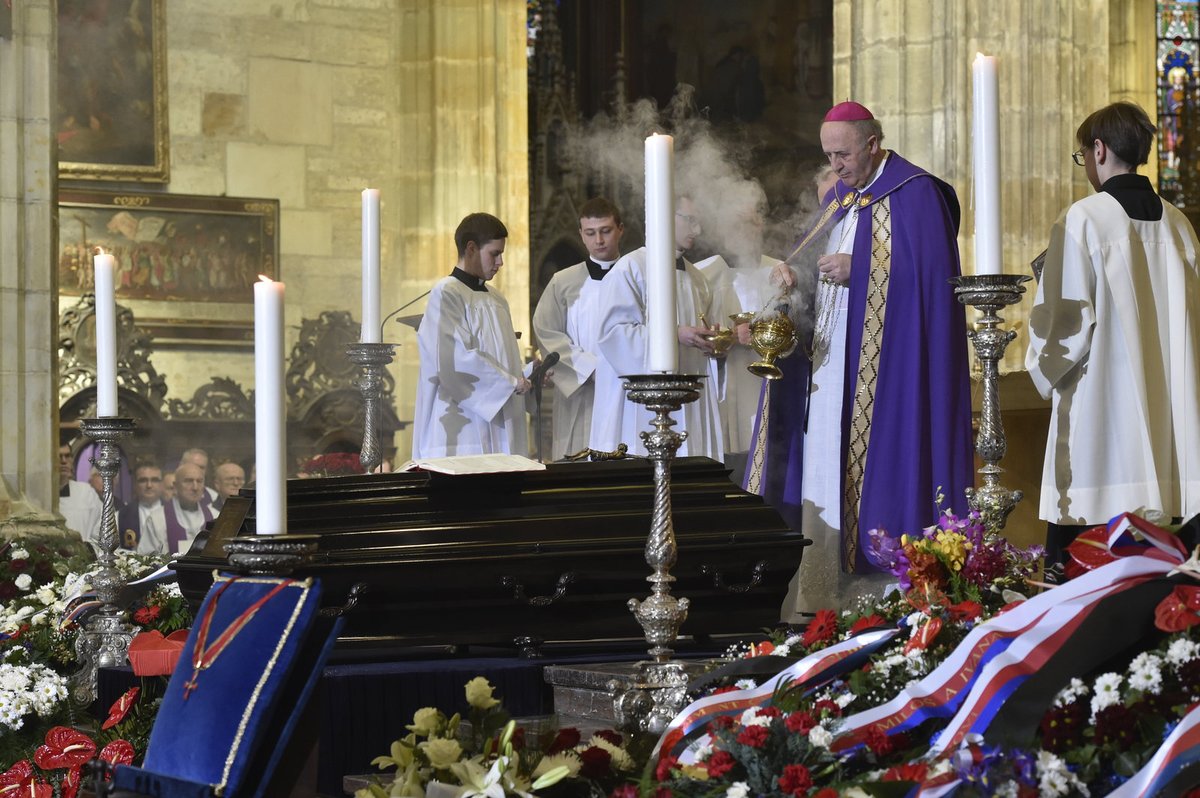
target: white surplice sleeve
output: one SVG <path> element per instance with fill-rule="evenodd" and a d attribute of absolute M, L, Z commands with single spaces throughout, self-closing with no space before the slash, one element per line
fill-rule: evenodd
<path fill-rule="evenodd" d="M 1095 303 L 1096 273 L 1086 241 L 1086 219 L 1072 219 L 1068 210 L 1053 227 L 1043 273 L 1037 291 L 1029 322 L 1029 345 L 1026 356 L 1026 367 L 1036 387 L 1044 398 L 1049 398 L 1053 390 L 1078 377 L 1076 370 L 1086 359 L 1090 350 L 1096 315 Z"/>
<path fill-rule="evenodd" d="M 616 375 L 642 374 L 646 371 L 647 332 L 645 320 L 645 287 L 643 263 L 638 257 L 640 251 L 621 257 L 601 284 L 600 299 L 602 307 L 599 328 L 599 350 Z"/>
<path fill-rule="evenodd" d="M 573 300 L 577 300 L 579 289 L 577 267 L 571 267 L 554 275 L 541 296 L 534 313 L 532 323 L 537 342 L 543 353 L 558 352 L 560 359 L 553 369 L 552 381 L 563 396 L 569 397 L 593 376 L 597 363 L 596 355 L 583 349 L 568 334 L 568 313 Z M 583 279 L 589 279 L 585 269 Z"/>

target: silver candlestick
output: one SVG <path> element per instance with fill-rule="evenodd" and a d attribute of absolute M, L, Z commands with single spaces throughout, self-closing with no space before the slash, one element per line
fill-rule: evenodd
<path fill-rule="evenodd" d="M 983 389 L 980 426 L 976 439 L 976 450 L 985 464 L 979 471 L 983 479 L 983 485 L 980 489 L 967 488 L 966 497 L 970 508 L 979 512 L 987 529 L 995 533 L 1004 527 L 1009 514 L 1023 496 L 1023 491 L 1007 489 L 998 483 L 1003 470 L 998 464 L 1006 452 L 1007 444 L 1001 416 L 999 398 L 999 363 L 1007 346 L 1017 333 L 998 329 L 1001 322 L 998 311 L 1019 301 L 1025 290 L 1024 283 L 1031 279 L 1028 275 L 999 274 L 995 275 L 967 275 L 951 279 L 956 297 L 962 304 L 972 306 L 981 312 L 976 329 L 968 333 L 982 368 Z"/>
<path fill-rule="evenodd" d="M 387 343 L 367 343 L 359 342 L 346 346 L 349 359 L 361 368 L 362 376 L 356 383 L 364 400 L 364 427 L 360 461 L 366 473 L 371 473 L 383 462 L 378 437 L 378 422 L 380 401 L 384 393 L 385 369 L 394 359 L 395 345 Z"/>
<path fill-rule="evenodd" d="M 672 597 L 669 586 L 676 580 L 669 572 L 676 562 L 677 548 L 671 513 L 670 474 L 671 462 L 687 434 L 674 431 L 671 413 L 699 398 L 702 378 L 694 375 L 657 374 L 624 376 L 627 397 L 633 402 L 644 405 L 654 413 L 653 430 L 640 433 L 654 467 L 654 501 L 651 526 L 644 557 L 654 572 L 646 580 L 651 583 L 651 595 L 643 600 L 629 599 L 628 606 L 643 629 L 652 660 L 639 663 L 635 683 L 614 696 L 614 708 L 619 722 L 626 727 L 660 733 L 682 707 L 686 696 L 687 675 L 681 662 L 671 660 L 672 646 L 687 615 L 689 599 Z"/>
<path fill-rule="evenodd" d="M 119 541 L 116 519 L 114 482 L 121 463 L 118 442 L 132 434 L 135 424 L 132 418 L 105 417 L 81 419 L 81 429 L 85 435 L 98 444 L 96 454 L 91 459 L 102 479 L 102 512 L 99 538 L 96 543 L 98 569 L 93 573 L 91 583 L 102 606 L 88 621 L 76 639 L 76 653 L 81 666 L 72 677 L 72 694 L 86 704 L 96 699 L 97 669 L 123 665 L 127 660 L 129 646 L 136 629 L 125 619 L 124 610 L 116 604 L 119 593 L 124 586 L 124 579 L 116 568 L 114 554 Z"/>

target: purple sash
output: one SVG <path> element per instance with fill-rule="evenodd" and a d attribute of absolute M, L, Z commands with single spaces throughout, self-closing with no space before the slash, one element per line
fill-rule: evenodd
<path fill-rule="evenodd" d="M 187 531 L 180 522 L 175 511 L 175 500 L 163 503 L 163 507 L 167 530 L 168 553 L 173 553 L 179 550 L 179 544 L 187 541 L 188 537 Z M 213 517 L 210 507 L 202 501 L 198 505 L 206 523 L 211 522 Z"/>

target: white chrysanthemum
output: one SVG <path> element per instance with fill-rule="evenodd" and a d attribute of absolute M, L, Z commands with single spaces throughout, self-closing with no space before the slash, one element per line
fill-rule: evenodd
<path fill-rule="evenodd" d="M 712 738 L 706 735 L 700 744 L 694 748 L 694 755 L 695 761 L 702 762 L 708 759 L 713 753 Z"/>
<path fill-rule="evenodd" d="M 775 656 L 788 656 L 792 653 L 790 647 L 786 644 L 782 644 L 775 647 L 774 651 L 771 653 Z"/>
<path fill-rule="evenodd" d="M 1018 788 L 1016 782 L 1010 780 L 998 786 L 992 794 L 996 798 L 1017 798 L 1018 792 Z"/>
<path fill-rule="evenodd" d="M 750 792 L 748 783 L 737 781 L 728 787 L 725 794 L 725 798 L 747 798 Z"/>
<path fill-rule="evenodd" d="M 741 724 L 746 727 L 755 726 L 769 726 L 772 719 L 770 716 L 760 715 L 757 707 L 751 707 L 743 712 L 740 718 Z"/>
<path fill-rule="evenodd" d="M 36 597 L 43 605 L 48 607 L 54 604 L 58 599 L 52 583 L 39 587 L 35 594 Z"/>
<path fill-rule="evenodd" d="M 577 775 L 581 767 L 581 761 L 578 755 L 573 751 L 565 751 L 560 753 L 544 757 L 540 761 L 530 776 L 535 780 L 542 775 L 562 765 L 568 768 L 568 776 L 573 777 Z"/>
<path fill-rule="evenodd" d="M 1089 795 L 1086 785 L 1079 781 L 1078 777 L 1068 769 L 1064 761 L 1052 753 L 1043 750 L 1038 752 L 1037 768 L 1039 779 L 1039 791 L 1041 796 L 1047 796 L 1068 795 L 1074 790 L 1085 796 Z"/>
<path fill-rule="evenodd" d="M 749 679 L 743 679 L 735 681 L 734 685 L 736 688 L 741 690 L 752 689 L 757 686 L 756 681 Z"/>
<path fill-rule="evenodd" d="M 1059 708 L 1064 707 L 1087 695 L 1088 689 L 1085 683 L 1078 678 L 1073 677 L 1068 685 L 1058 692 L 1054 700 L 1053 705 Z"/>
<path fill-rule="evenodd" d="M 854 701 L 856 697 L 852 692 L 847 691 L 843 691 L 838 693 L 834 701 L 841 709 L 844 709 Z"/>
<path fill-rule="evenodd" d="M 1145 692 L 1156 694 L 1160 693 L 1162 682 L 1162 670 L 1163 659 L 1158 655 L 1144 651 L 1132 661 L 1130 667 L 1129 684 L 1131 688 Z"/>
<path fill-rule="evenodd" d="M 20 574 L 14 579 L 13 583 L 20 591 L 28 591 L 32 585 L 32 577 L 27 573 Z"/>
<path fill-rule="evenodd" d="M 810 745 L 815 748 L 828 748 L 833 738 L 832 733 L 822 725 L 818 724 L 811 729 L 809 733 L 808 738 Z"/>
<path fill-rule="evenodd" d="M 1095 721 L 1097 713 L 1106 708 L 1121 702 L 1120 688 L 1122 683 L 1122 676 L 1115 673 L 1105 673 L 1098 677 L 1094 684 L 1094 694 L 1091 701 L 1091 722 Z"/>
<path fill-rule="evenodd" d="M 1179 666 L 1192 660 L 1200 656 L 1200 644 L 1186 638 L 1181 637 L 1171 642 L 1168 648 L 1166 656 L 1168 662 L 1175 666 Z"/>
<path fill-rule="evenodd" d="M 11 551 L 10 556 L 10 560 L 28 559 L 30 555 L 26 549 L 22 548 L 16 548 Z"/>

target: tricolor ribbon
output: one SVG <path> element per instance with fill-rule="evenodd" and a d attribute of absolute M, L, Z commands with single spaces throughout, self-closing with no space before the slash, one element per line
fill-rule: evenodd
<path fill-rule="evenodd" d="M 1198 773 L 1192 772 L 1185 782 L 1173 784 L 1180 775 L 1191 768 L 1200 768 L 1200 705 L 1195 705 L 1183 718 L 1148 763 L 1125 783 L 1109 794 L 1109 798 L 1145 798 L 1161 794 L 1182 794 L 1185 788 L 1198 784 Z"/>
<path fill-rule="evenodd" d="M 723 716 L 740 715 L 752 707 L 766 705 L 780 688 L 813 688 L 856 666 L 899 634 L 899 628 L 872 629 L 808 655 L 757 687 L 725 692 L 699 699 L 688 706 L 671 721 L 657 743 L 651 757 L 654 762 L 662 755 L 680 756 L 693 742 L 707 736 L 704 731 L 713 719 Z"/>
<path fill-rule="evenodd" d="M 979 624 L 934 671 L 884 704 L 847 717 L 832 750 L 843 751 L 861 744 L 866 729 L 878 726 L 889 734 L 913 728 L 930 718 L 954 716 L 930 749 L 933 755 L 956 747 L 969 732 L 980 733 L 1014 689 L 1054 653 L 1103 598 L 1167 573 L 1175 564 L 1169 560 L 1140 556 L 1121 559 L 1028 600 L 1005 613 Z"/>

